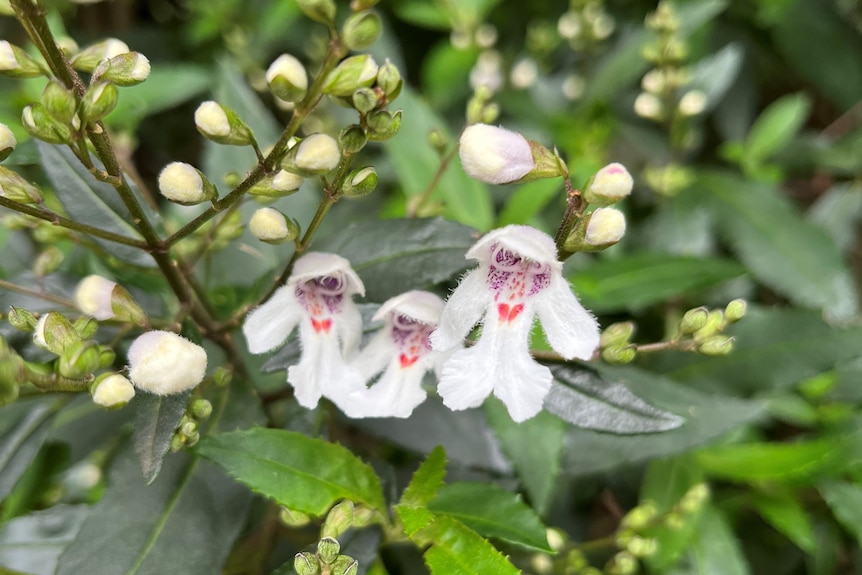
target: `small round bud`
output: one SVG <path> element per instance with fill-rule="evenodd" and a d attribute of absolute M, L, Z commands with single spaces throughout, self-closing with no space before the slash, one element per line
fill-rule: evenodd
<path fill-rule="evenodd" d="M 391 112 L 386 110 L 379 110 L 369 114 L 366 119 L 368 130 L 367 134 L 369 140 L 376 141 L 385 141 L 395 136 L 400 130 L 402 118 L 402 111 Z"/>
<path fill-rule="evenodd" d="M 71 131 L 69 127 L 57 121 L 41 103 L 34 103 L 24 108 L 22 112 L 22 126 L 34 137 L 49 143 L 58 144 L 63 144 L 71 141 Z"/>
<path fill-rule="evenodd" d="M 345 500 L 332 507 L 326 517 L 321 533 L 325 537 L 336 538 L 353 526 L 354 506 L 350 500 Z"/>
<path fill-rule="evenodd" d="M 345 59 L 333 70 L 329 74 L 324 85 L 323 91 L 327 94 L 340 97 L 350 97 L 358 88 L 371 86 L 375 82 L 378 72 L 378 67 L 373 57 L 367 54 L 362 54 Z"/>
<path fill-rule="evenodd" d="M 521 134 L 498 127 L 484 124 L 475 124 L 466 128 L 460 138 L 459 154 L 463 168 L 470 177 L 490 184 L 504 184 L 514 182 L 526 176 L 535 166 L 533 155 L 529 142 Z"/>
<path fill-rule="evenodd" d="M 599 170 L 589 181 L 584 191 L 584 197 L 588 203 L 601 207 L 610 205 L 620 201 L 632 193 L 633 179 L 624 166 L 618 163 L 612 163 Z"/>
<path fill-rule="evenodd" d="M 626 551 L 621 551 L 616 554 L 608 564 L 605 569 L 605 572 L 609 575 L 635 575 L 638 571 L 639 567 L 637 559 L 630 553 Z"/>
<path fill-rule="evenodd" d="M 13 327 L 19 330 L 27 332 L 33 332 L 38 321 L 34 315 L 26 309 L 10 306 L 10 310 L 6 318 Z"/>
<path fill-rule="evenodd" d="M 361 114 L 367 114 L 376 108 L 380 102 L 376 91 L 371 88 L 364 87 L 358 89 L 353 93 L 352 98 L 353 107 Z"/>
<path fill-rule="evenodd" d="M 379 69 L 377 75 L 376 84 L 383 92 L 389 102 L 395 100 L 400 93 L 403 83 L 401 74 L 397 67 L 387 58 L 383 64 Z"/>
<path fill-rule="evenodd" d="M 250 144 L 254 141 L 252 131 L 239 117 L 233 110 L 214 101 L 204 101 L 197 109 L 195 113 L 195 123 L 199 133 L 210 140 L 220 144 L 245 146 Z"/>
<path fill-rule="evenodd" d="M 304 179 L 302 177 L 284 170 L 279 170 L 273 178 L 272 181 L 272 187 L 276 190 L 284 194 L 298 191 Z"/>
<path fill-rule="evenodd" d="M 623 527 L 636 531 L 646 528 L 658 515 L 658 509 L 653 501 L 647 500 L 631 510 L 625 515 L 621 523 Z"/>
<path fill-rule="evenodd" d="M 342 37 L 345 45 L 351 50 L 363 50 L 371 46 L 378 38 L 381 32 L 382 26 L 379 16 L 375 13 L 371 11 L 363 11 L 355 13 L 348 17 L 344 24 L 342 31 Z"/>
<path fill-rule="evenodd" d="M 144 55 L 137 52 L 126 52 L 101 61 L 93 72 L 93 80 L 110 82 L 119 86 L 133 86 L 144 82 L 148 77 L 151 71 L 151 66 L 149 61 Z"/>
<path fill-rule="evenodd" d="M 40 253 L 34 262 L 33 267 L 34 274 L 38 277 L 42 278 L 56 271 L 63 262 L 65 257 L 63 252 L 57 246 L 50 246 Z"/>
<path fill-rule="evenodd" d="M 512 86 L 518 89 L 526 89 L 534 85 L 538 77 L 538 68 L 535 61 L 531 58 L 523 58 L 514 65 L 510 73 L 510 79 Z"/>
<path fill-rule="evenodd" d="M 549 555 L 537 553 L 530 558 L 530 566 L 532 572 L 542 575 L 553 573 L 553 561 Z"/>
<path fill-rule="evenodd" d="M 198 433 L 198 424 L 194 421 L 190 420 L 186 420 L 181 423 L 178 433 L 188 438 Z"/>
<path fill-rule="evenodd" d="M 57 363 L 57 370 L 62 376 L 73 379 L 80 379 L 85 377 L 99 369 L 100 361 L 100 350 L 98 345 L 91 342 L 85 342 L 79 340 L 65 348 L 60 357 Z"/>
<path fill-rule="evenodd" d="M 713 310 L 708 312 L 707 320 L 704 326 L 702 327 L 693 334 L 695 339 L 702 340 L 717 334 L 723 330 L 725 326 L 725 321 L 723 311 L 719 310 Z"/>
<path fill-rule="evenodd" d="M 628 344 L 635 330 L 635 324 L 630 321 L 616 323 L 609 326 L 602 332 L 600 340 L 600 347 L 605 348 L 605 347 L 622 346 Z"/>
<path fill-rule="evenodd" d="M 103 407 L 116 409 L 124 406 L 134 397 L 135 393 L 134 387 L 128 379 L 119 373 L 112 373 L 101 376 L 95 380 L 90 389 L 90 392 L 94 403 Z"/>
<path fill-rule="evenodd" d="M 365 129 L 358 125 L 352 125 L 344 128 L 339 135 L 339 141 L 342 151 L 346 154 L 356 154 L 364 148 L 368 140 Z"/>
<path fill-rule="evenodd" d="M 99 368 L 103 369 L 113 365 L 116 358 L 116 352 L 109 348 L 102 346 L 99 352 Z"/>
<path fill-rule="evenodd" d="M 6 124 L 0 123 L 0 161 L 5 160 L 14 150 L 17 144 L 17 141 L 13 133 Z"/>
<path fill-rule="evenodd" d="M 699 115 L 705 110 L 707 102 L 707 97 L 701 90 L 693 90 L 685 93 L 680 100 L 678 104 L 678 110 L 680 114 L 685 117 L 689 117 Z"/>
<path fill-rule="evenodd" d="M 625 549 L 634 556 L 640 558 L 650 557 L 655 554 L 658 548 L 658 544 L 656 538 L 647 538 L 635 536 L 630 539 L 627 545 L 625 545 Z"/>
<path fill-rule="evenodd" d="M 449 139 L 443 132 L 435 128 L 430 131 L 428 135 L 428 141 L 432 148 L 439 154 L 444 154 L 449 144 Z"/>
<path fill-rule="evenodd" d="M 0 165 L 0 197 L 4 197 L 14 201 L 26 204 L 42 202 L 42 197 L 38 189 L 32 184 L 15 172 Z"/>
<path fill-rule="evenodd" d="M 105 82 L 97 82 L 88 88 L 82 102 L 83 116 L 84 120 L 88 122 L 96 122 L 101 120 L 113 111 L 118 102 L 118 88 L 113 84 Z"/>
<path fill-rule="evenodd" d="M 231 384 L 232 378 L 232 371 L 229 369 L 223 367 L 219 367 L 214 370 L 212 377 L 214 384 L 219 387 L 225 387 Z"/>
<path fill-rule="evenodd" d="M 637 352 L 637 347 L 634 345 L 628 345 L 624 346 L 613 346 L 602 349 L 601 356 L 606 362 L 613 364 L 627 364 L 632 362 L 636 358 Z"/>
<path fill-rule="evenodd" d="M 575 74 L 573 74 L 566 77 L 562 85 L 562 90 L 564 97 L 571 101 L 578 100 L 583 94 L 586 88 L 586 83 L 582 76 Z"/>
<path fill-rule="evenodd" d="M 305 95 L 308 85 L 308 77 L 304 66 L 298 59 L 289 54 L 282 54 L 268 67 L 265 77 L 271 91 L 279 99 L 289 102 L 295 102 L 301 100 Z"/>
<path fill-rule="evenodd" d="M 258 209 L 253 215 L 249 223 L 249 228 L 252 234 L 258 239 L 265 242 L 273 244 L 278 244 L 295 240 L 298 235 L 298 225 L 276 209 L 267 207 Z"/>
<path fill-rule="evenodd" d="M 46 75 L 39 63 L 34 60 L 23 50 L 17 46 L 2 39 L 0 42 L 0 75 L 4 75 L 17 78 L 32 78 Z"/>
<path fill-rule="evenodd" d="M 53 353 L 59 355 L 63 353 L 71 346 L 81 341 L 81 339 L 71 322 L 58 312 L 49 312 L 40 317 L 34 329 L 33 336 L 33 341 L 36 345 Z"/>
<path fill-rule="evenodd" d="M 705 355 L 714 356 L 729 355 L 733 350 L 735 338 L 722 335 L 716 335 L 708 337 L 699 343 L 697 348 L 699 352 Z"/>
<path fill-rule="evenodd" d="M 93 338 L 98 330 L 98 322 L 92 317 L 88 317 L 84 316 L 76 319 L 73 323 L 73 327 L 81 339 L 85 340 Z"/>
<path fill-rule="evenodd" d="M 684 517 L 680 513 L 676 512 L 671 512 L 664 516 L 664 520 L 663 522 L 665 526 L 674 531 L 679 531 L 685 527 L 686 523 Z"/>
<path fill-rule="evenodd" d="M 637 115 L 644 118 L 654 120 L 662 120 L 664 117 L 664 107 L 660 99 L 651 93 L 643 92 L 636 97 L 634 104 L 634 110 Z"/>
<path fill-rule="evenodd" d="M 351 557 L 344 555 L 339 555 L 330 567 L 330 571 L 331 575 L 356 575 L 358 571 L 358 561 L 357 561 Z"/>
<path fill-rule="evenodd" d="M 658 69 L 653 69 L 646 73 L 642 79 L 641 84 L 644 91 L 653 94 L 660 94 L 664 89 L 666 85 L 665 77 L 663 71 Z"/>
<path fill-rule="evenodd" d="M 129 53 L 129 49 L 128 45 L 117 39 L 112 38 L 94 44 L 83 49 L 72 57 L 71 63 L 74 68 L 81 71 L 92 73 L 101 62 L 122 54 Z"/>
<path fill-rule="evenodd" d="M 205 399 L 198 399 L 193 402 L 191 411 L 193 416 L 199 421 L 204 421 L 208 419 L 212 413 L 213 409 L 211 402 Z"/>
<path fill-rule="evenodd" d="M 326 173 L 335 168 L 341 160 L 341 153 L 335 139 L 325 134 L 312 134 L 301 141 L 298 145 L 291 149 L 287 157 L 291 156 L 290 152 L 294 152 L 293 157 L 294 165 L 300 175 L 304 172 L 310 175 Z"/>
<path fill-rule="evenodd" d="M 309 18 L 322 23 L 331 25 L 334 21 L 336 12 L 336 7 L 333 0 L 296 0 L 301 11 Z"/>
<path fill-rule="evenodd" d="M 114 314 L 111 303 L 112 293 L 116 283 L 101 276 L 97 275 L 90 275 L 81 280 L 78 285 L 75 292 L 75 302 L 78 308 L 84 313 L 93 317 L 98 320 L 105 320 L 113 318 Z"/>
<path fill-rule="evenodd" d="M 698 512 L 709 499 L 711 495 L 709 486 L 705 483 L 698 483 L 690 488 L 684 495 L 679 504 L 681 510 L 685 513 L 693 513 Z"/>
<path fill-rule="evenodd" d="M 726 306 L 724 314 L 727 321 L 732 323 L 741 320 L 746 315 L 747 307 L 747 302 L 743 299 L 735 299 Z"/>
<path fill-rule="evenodd" d="M 354 170 L 349 174 L 342 192 L 348 197 L 362 197 L 367 195 L 374 191 L 378 182 L 378 177 L 376 171 L 373 167 L 365 167 L 365 168 Z"/>
<path fill-rule="evenodd" d="M 207 356 L 203 348 L 174 333 L 156 330 L 144 333 L 134 341 L 128 351 L 129 377 L 137 388 L 157 395 L 168 395 L 178 393 L 194 387 L 201 382 L 206 372 Z"/>
<path fill-rule="evenodd" d="M 174 434 L 171 438 L 170 445 L 170 449 L 172 453 L 179 452 L 185 445 L 185 438 L 178 434 Z"/>
<path fill-rule="evenodd" d="M 555 528 L 546 528 L 546 538 L 551 549 L 558 552 L 564 549 L 566 545 L 566 536 L 564 532 Z"/>
<path fill-rule="evenodd" d="M 77 103 L 74 94 L 56 81 L 51 80 L 47 83 L 40 98 L 40 101 L 47 111 L 57 120 L 62 123 L 67 124 L 71 123 L 72 119 L 75 115 L 77 108 Z"/>
<path fill-rule="evenodd" d="M 338 541 L 331 537 L 324 537 L 318 542 L 317 551 L 317 555 L 321 563 L 329 565 L 333 563 L 337 558 L 340 552 L 340 545 Z"/>
<path fill-rule="evenodd" d="M 680 330 L 682 334 L 691 334 L 703 328 L 706 324 L 709 318 L 709 311 L 704 307 L 698 307 L 687 311 L 684 315 L 680 323 Z"/>
<path fill-rule="evenodd" d="M 282 506 L 279 512 L 279 521 L 289 527 L 301 527 L 310 523 L 311 519 L 308 515 L 302 512 L 290 509 L 286 507 Z"/>
<path fill-rule="evenodd" d="M 189 164 L 180 162 L 173 162 L 163 169 L 158 178 L 158 184 L 161 194 L 171 201 L 184 205 L 194 205 L 212 198 L 216 196 L 214 187 L 203 175 L 200 171 Z"/>
<path fill-rule="evenodd" d="M 296 553 L 294 564 L 294 569 L 298 575 L 319 575 L 320 571 L 320 567 L 319 562 L 316 556 L 307 552 Z"/>
<path fill-rule="evenodd" d="M 598 208 L 592 213 L 586 228 L 586 232 L 584 238 L 586 243 L 591 246 L 600 247 L 606 247 L 614 244 L 620 241 L 624 235 L 626 230 L 626 223 L 624 214 L 618 210 L 611 208 Z"/>

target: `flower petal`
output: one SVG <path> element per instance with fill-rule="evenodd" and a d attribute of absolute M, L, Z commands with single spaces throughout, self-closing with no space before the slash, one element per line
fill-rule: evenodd
<path fill-rule="evenodd" d="M 551 347 L 566 359 L 578 358 L 584 360 L 589 360 L 599 344 L 599 327 L 595 319 L 579 302 L 565 279 L 558 275 L 552 275 L 550 285 L 536 297 L 536 307 L 538 316 Z"/>
<path fill-rule="evenodd" d="M 392 417 L 405 418 L 410 416 L 415 408 L 426 399 L 427 394 L 421 386 L 421 382 L 425 371 L 422 367 L 414 366 L 407 369 L 402 369 L 393 362 L 388 367 L 378 382 L 369 389 L 354 395 L 354 400 L 345 413 L 353 418 L 372 417 Z"/>
<path fill-rule="evenodd" d="M 443 400 L 444 405 L 453 410 L 462 410 L 479 406 L 491 392 L 494 384 L 494 377 L 496 357 L 481 348 L 481 342 L 474 347 L 460 350 L 454 353 L 444 364 L 437 388 L 438 393 Z"/>
<path fill-rule="evenodd" d="M 498 371 L 498 379 L 494 386 L 494 395 L 503 401 L 514 422 L 519 423 L 535 416 L 542 410 L 544 399 L 551 387 L 553 376 L 547 367 L 536 362 L 527 354 L 522 352 L 508 356 L 507 369 Z"/>
<path fill-rule="evenodd" d="M 321 336 L 303 323 L 300 328 L 300 339 L 303 347 L 299 364 L 289 367 L 287 380 L 295 389 L 295 395 L 299 404 L 310 409 L 316 407 L 321 396 L 327 397 L 341 409 L 352 393 L 365 388 L 363 379 L 359 372 L 347 365 L 341 354 L 337 338 L 332 335 Z"/>
<path fill-rule="evenodd" d="M 407 316 L 425 324 L 433 325 L 438 322 L 444 305 L 442 299 L 430 292 L 419 290 L 414 290 L 403 293 L 384 302 L 372 318 L 380 321 L 390 314 L 399 314 Z"/>
<path fill-rule="evenodd" d="M 251 312 L 247 317 L 242 329 L 248 344 L 249 351 L 254 354 L 260 354 L 274 349 L 283 343 L 300 320 L 302 311 L 297 303 L 292 285 L 287 285 L 278 289 L 268 301 Z"/>
<path fill-rule="evenodd" d="M 431 334 L 430 339 L 433 349 L 437 351 L 446 351 L 461 345 L 464 338 L 479 321 L 491 302 L 491 294 L 484 283 L 488 272 L 486 267 L 482 266 L 470 272 L 462 279 L 459 285 L 447 301 L 442 313 L 436 330 Z"/>
<path fill-rule="evenodd" d="M 363 331 L 362 318 L 357 306 L 349 296 L 345 296 L 340 315 L 336 322 L 336 331 L 341 342 L 341 346 L 343 357 L 348 359 L 354 355 L 358 350 Z"/>
<path fill-rule="evenodd" d="M 330 275 L 337 272 L 343 273 L 348 286 L 348 293 L 357 293 L 361 296 L 365 295 L 364 284 L 352 268 L 348 260 L 338 255 L 324 252 L 308 252 L 296 261 L 288 283 L 295 285 L 318 277 Z"/>
<path fill-rule="evenodd" d="M 489 262 L 491 254 L 491 246 L 495 243 L 499 243 L 524 258 L 544 264 L 548 264 L 558 271 L 562 265 L 557 259 L 557 253 L 555 244 L 552 238 L 543 232 L 530 226 L 513 224 L 492 231 L 485 235 L 472 246 L 465 256 L 469 259 L 476 259 L 482 262 Z"/>
<path fill-rule="evenodd" d="M 380 373 L 397 353 L 397 349 L 392 342 L 389 332 L 391 328 L 387 325 L 382 328 L 361 351 L 357 357 L 349 363 L 367 380 Z"/>

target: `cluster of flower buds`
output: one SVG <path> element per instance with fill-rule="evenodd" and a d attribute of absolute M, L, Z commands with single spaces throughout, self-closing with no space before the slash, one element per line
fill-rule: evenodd
<path fill-rule="evenodd" d="M 605 11 L 602 0 L 579 0 L 572 3 L 570 9 L 557 20 L 557 32 L 561 38 L 568 42 L 571 48 L 577 52 L 581 52 L 593 50 L 597 47 L 613 33 L 615 26 L 614 19 Z"/>
<path fill-rule="evenodd" d="M 207 400 L 202 398 L 191 401 L 176 430 L 171 439 L 170 447 L 172 452 L 177 452 L 186 447 L 192 447 L 197 444 L 200 439 L 200 425 L 208 419 L 212 413 L 212 404 Z"/>
<path fill-rule="evenodd" d="M 340 545 L 336 538 L 324 537 L 318 543 L 316 553 L 306 552 L 297 553 L 294 560 L 294 570 L 299 575 L 355 575 L 358 571 L 359 564 L 356 560 L 348 556 L 340 554 Z"/>
<path fill-rule="evenodd" d="M 728 303 L 724 310 L 709 310 L 704 307 L 695 308 L 687 311 L 680 322 L 679 331 L 682 336 L 689 336 L 694 347 L 699 352 L 706 355 L 727 355 L 733 350 L 734 338 L 722 333 L 728 325 L 737 322 L 745 316 L 747 305 L 741 298 Z"/>
<path fill-rule="evenodd" d="M 252 131 L 242 119 L 231 109 L 210 99 L 200 104 L 196 110 L 194 117 L 196 127 L 200 134 L 208 139 L 219 144 L 243 146 L 250 145 L 255 141 Z"/>

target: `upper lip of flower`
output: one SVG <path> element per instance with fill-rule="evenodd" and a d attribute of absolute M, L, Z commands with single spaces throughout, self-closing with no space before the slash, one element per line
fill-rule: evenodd
<path fill-rule="evenodd" d="M 467 252 L 465 258 L 474 259 L 484 263 L 491 263 L 492 245 L 497 243 L 515 253 L 521 257 L 538 263 L 551 266 L 551 270 L 558 271 L 562 270 L 562 263 L 558 261 L 556 254 L 556 246 L 551 238 L 529 226 L 517 225 L 511 225 L 490 232 L 477 241 Z"/>
<path fill-rule="evenodd" d="M 365 295 L 364 284 L 356 273 L 351 267 L 349 261 L 334 254 L 319 252 L 309 252 L 297 260 L 287 284 L 294 286 L 316 278 L 341 274 L 345 280 L 345 293 L 351 294 L 355 293 L 361 296 Z"/>

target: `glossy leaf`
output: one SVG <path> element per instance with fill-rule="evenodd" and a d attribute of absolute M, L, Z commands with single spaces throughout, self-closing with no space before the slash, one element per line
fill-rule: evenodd
<path fill-rule="evenodd" d="M 133 439 L 136 453 L 142 474 L 148 484 L 152 483 L 158 475 L 162 462 L 170 447 L 170 442 L 184 415 L 192 390 L 183 393 L 165 396 L 161 396 L 139 392 L 133 400 L 135 415 Z"/>
<path fill-rule="evenodd" d="M 823 308 L 834 317 L 848 318 L 859 310 L 849 272 L 835 244 L 822 231 L 803 219 L 785 197 L 770 185 L 754 183 L 726 173 L 712 172 L 702 174 L 698 183 L 711 193 L 711 202 L 719 217 L 723 235 L 755 278 L 802 306 Z"/>
<path fill-rule="evenodd" d="M 58 566 L 58 561 L 65 548 L 74 540 L 89 512 L 90 508 L 85 505 L 57 505 L 46 510 L 35 512 L 29 515 L 16 518 L 0 526 L 0 566 L 31 575 L 54 575 Z"/>
<path fill-rule="evenodd" d="M 541 412 L 535 417 L 518 424 L 513 421 L 501 401 L 489 400 L 484 403 L 484 410 L 496 436 L 499 440 L 507 458 L 511 461 L 532 505 L 540 515 L 545 515 L 549 510 L 561 470 L 561 457 L 564 444 L 566 425 L 562 420 L 546 412 Z"/>
<path fill-rule="evenodd" d="M 49 432 L 52 420 L 59 406 L 56 400 L 48 398 L 40 398 L 33 400 L 22 400 L 10 405 L 0 408 L 0 502 L 8 496 L 18 480 L 25 472 L 30 464 L 37 455 Z"/>
<path fill-rule="evenodd" d="M 410 507 L 424 507 L 436 497 L 438 491 L 443 484 L 446 473 L 446 454 L 444 449 L 439 446 L 434 448 L 425 460 L 415 472 L 410 483 L 402 494 L 399 505 Z"/>
<path fill-rule="evenodd" d="M 439 516 L 430 526 L 423 530 L 424 538 L 433 543 L 424 555 L 425 561 L 433 575 L 487 575 L 492 573 L 496 575 L 514 575 L 521 572 L 485 539 L 458 521 L 450 517 Z"/>
<path fill-rule="evenodd" d="M 777 530 L 786 536 L 801 549 L 809 553 L 813 552 L 816 545 L 816 541 L 812 523 L 803 505 L 799 500 L 797 495 L 791 492 L 778 492 L 755 495 L 754 505 L 760 515 Z"/>
<path fill-rule="evenodd" d="M 570 365 L 556 365 L 551 368 L 555 378 L 550 391 L 545 399 L 544 406 L 547 411 L 578 427 L 621 434 L 649 433 L 676 429 L 684 423 L 684 419 L 674 414 L 663 411 L 654 407 L 635 395 L 623 383 L 613 383 L 601 377 L 594 371 Z"/>
<path fill-rule="evenodd" d="M 229 474 L 256 492 L 271 498 L 280 504 L 313 515 L 323 515 L 338 499 L 347 499 L 381 510 L 385 508 L 379 480 L 373 470 L 342 446 L 293 432 L 275 429 L 256 428 L 250 430 L 225 433 L 206 437 L 197 449 L 198 453 L 225 468 Z"/>
<path fill-rule="evenodd" d="M 856 540 L 859 546 L 862 546 L 862 486 L 840 481 L 827 481 L 818 485 L 818 489 L 837 520 Z"/>
<path fill-rule="evenodd" d="M 367 300 L 380 302 L 411 289 L 426 288 L 451 278 L 466 269 L 471 264 L 464 257 L 465 252 L 474 244 L 478 236 L 471 228 L 439 218 L 427 219 L 403 219 L 376 221 L 368 221 L 350 226 L 335 238 L 321 243 L 318 249 L 336 253 L 348 259 L 365 284 Z"/>
<path fill-rule="evenodd" d="M 536 551 L 552 552 L 548 544 L 544 526 L 536 513 L 521 500 L 520 496 L 505 490 L 493 484 L 479 483 L 460 483 L 444 484 L 428 507 L 435 515 L 455 518 L 484 537 L 500 539 Z"/>

